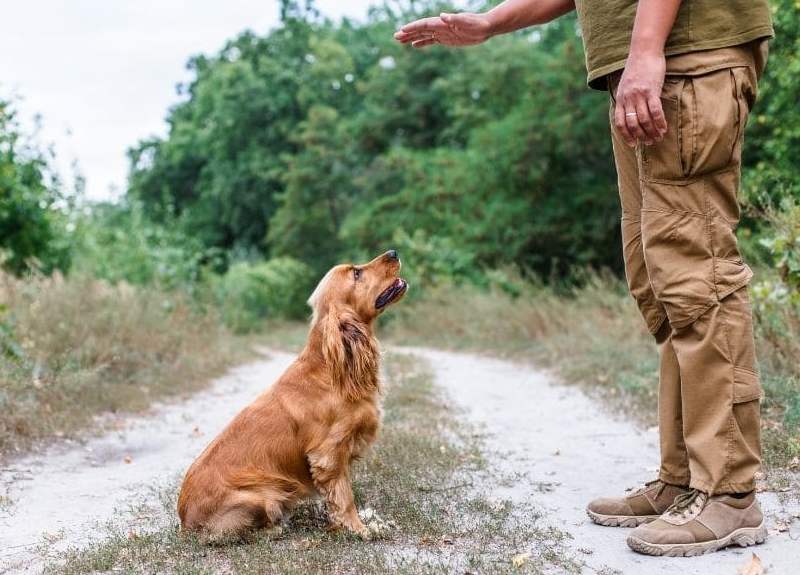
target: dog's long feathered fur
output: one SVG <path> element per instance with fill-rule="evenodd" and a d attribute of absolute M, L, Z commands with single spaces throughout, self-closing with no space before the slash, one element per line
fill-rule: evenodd
<path fill-rule="evenodd" d="M 396 276 L 400 266 L 395 253 L 389 252 L 362 266 L 343 265 L 333 268 L 322 280 L 309 300 L 313 313 L 307 344 L 297 359 L 273 385 L 240 413 L 206 449 L 187 471 L 178 501 L 178 511 L 183 529 L 199 532 L 204 539 L 214 541 L 243 534 L 247 529 L 273 525 L 302 498 L 318 493 L 325 497 L 333 526 L 346 528 L 365 536 L 369 535 L 355 509 L 350 481 L 350 465 L 376 438 L 380 422 L 379 348 L 373 333 L 373 323 L 382 310 L 377 304 L 380 296 L 390 294 L 390 303 L 403 295 L 406 285 Z"/>

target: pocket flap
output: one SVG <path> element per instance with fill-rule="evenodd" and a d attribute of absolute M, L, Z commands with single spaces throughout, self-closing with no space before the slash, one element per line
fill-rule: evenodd
<path fill-rule="evenodd" d="M 762 397 L 762 390 L 758 374 L 748 370 L 740 368 L 735 368 L 734 373 L 734 382 L 733 403 L 742 403 L 759 399 Z"/>

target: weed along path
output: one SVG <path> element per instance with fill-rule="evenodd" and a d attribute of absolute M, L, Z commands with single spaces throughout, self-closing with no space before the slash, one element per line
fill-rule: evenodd
<path fill-rule="evenodd" d="M 745 549 L 737 547 L 719 553 L 693 558 L 652 558 L 631 552 L 625 543 L 626 529 L 603 527 L 592 524 L 585 515 L 585 505 L 593 497 L 616 494 L 656 477 L 658 458 L 657 436 L 655 432 L 638 430 L 630 423 L 613 419 L 578 388 L 555 383 L 549 375 L 518 364 L 464 354 L 410 348 L 404 350 L 426 359 L 435 371 L 436 380 L 486 433 L 489 461 L 513 479 L 497 488 L 499 496 L 515 501 L 532 502 L 546 512 L 548 521 L 572 535 L 574 548 L 583 556 L 588 572 L 646 575 L 659 574 L 736 575 L 741 567 L 749 562 L 753 551 L 760 557 L 766 572 L 772 575 L 791 575 L 800 572 L 800 524 L 796 499 L 793 508 L 780 504 L 775 493 L 761 493 L 760 499 L 772 533 L 766 544 Z M 783 531 L 775 534 L 777 524 Z"/>
<path fill-rule="evenodd" d="M 120 431 L 89 440 L 77 447 L 58 446 L 41 453 L 0 466 L 0 488 L 8 493 L 10 504 L 0 507 L 0 574 L 36 572 L 43 560 L 69 547 L 80 546 L 97 534 L 102 523 L 112 519 L 117 511 L 127 510 L 138 523 L 147 522 L 147 517 L 138 517 L 135 508 L 149 498 L 158 497 L 156 486 L 172 481 L 183 472 L 204 447 L 230 420 L 236 413 L 276 379 L 294 359 L 294 355 L 270 351 L 267 358 L 232 370 L 207 390 L 193 396 L 184 402 L 154 407 L 147 416 L 128 418 Z"/>
<path fill-rule="evenodd" d="M 489 464 L 503 480 L 496 485 L 479 486 L 490 497 L 515 502 L 514 508 L 541 510 L 541 522 L 571 535 L 566 552 L 585 562 L 585 573 L 735 575 L 754 549 L 771 575 L 797 573 L 797 559 L 800 555 L 800 522 L 796 521 L 785 531 L 772 535 L 766 546 L 733 550 L 699 558 L 650 558 L 635 554 L 625 544 L 626 530 L 593 526 L 584 515 L 585 504 L 591 497 L 617 492 L 654 477 L 657 460 L 656 435 L 611 418 L 577 388 L 558 384 L 548 375 L 520 364 L 470 355 L 414 348 L 391 349 L 415 356 L 431 370 L 434 381 L 480 430 Z M 239 367 L 187 401 L 157 406 L 144 415 L 124 419 L 120 429 L 78 444 L 56 446 L 41 453 L 0 464 L 0 494 L 9 496 L 0 503 L 0 573 L 36 573 L 70 548 L 81 547 L 104 534 L 104 523 L 122 516 L 121 541 L 128 539 L 129 532 L 145 532 L 157 523 L 149 508 L 177 479 L 212 437 L 245 405 L 277 378 L 291 362 L 295 355 L 271 350 L 264 359 Z M 796 515 L 799 510 L 782 508 L 775 493 L 763 493 L 762 502 L 772 525 Z M 115 561 L 85 564 L 80 572 L 125 571 L 118 552 Z M 368 550 L 373 543 L 349 542 L 350 548 L 328 541 L 336 553 Z M 491 573 L 529 572 L 504 560 L 496 564 Z M 239 552 L 238 563 L 244 565 L 255 546 Z M 314 529 L 302 548 L 314 553 Z M 541 544 L 525 535 L 525 544 L 534 551 Z M 153 549 L 173 549 L 168 535 L 161 536 L 165 546 Z M 401 445 L 387 452 L 402 456 Z M 236 555 L 237 549 L 213 551 Z M 154 572 L 145 565 L 135 572 Z"/>

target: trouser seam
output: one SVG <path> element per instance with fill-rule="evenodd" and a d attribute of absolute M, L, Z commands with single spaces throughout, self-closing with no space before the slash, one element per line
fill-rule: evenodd
<path fill-rule="evenodd" d="M 730 365 L 730 377 L 728 409 L 729 409 L 728 420 L 728 427 L 727 450 L 723 475 L 724 480 L 729 480 L 734 450 L 734 443 L 735 429 L 736 425 L 733 411 L 735 378 L 735 363 L 732 354 L 732 349 L 730 341 L 730 337 L 729 328 L 725 312 L 724 306 L 720 305 L 719 311 L 721 327 L 723 331 L 726 347 L 726 353 L 728 361 Z"/>

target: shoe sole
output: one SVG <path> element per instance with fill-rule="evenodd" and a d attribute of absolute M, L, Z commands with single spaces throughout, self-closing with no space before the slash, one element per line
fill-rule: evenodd
<path fill-rule="evenodd" d="M 600 514 L 587 509 L 586 512 L 591 521 L 601 526 L 614 527 L 634 528 L 640 525 L 652 522 L 659 517 L 659 515 L 641 516 L 611 515 Z"/>
<path fill-rule="evenodd" d="M 753 528 L 740 528 L 723 538 L 700 543 L 682 544 L 658 544 L 646 542 L 632 535 L 627 538 L 627 543 L 631 549 L 639 553 L 656 556 L 685 557 L 702 555 L 718 551 L 727 547 L 735 545 L 746 547 L 763 543 L 767 537 L 767 530 L 763 521 L 760 526 Z"/>

